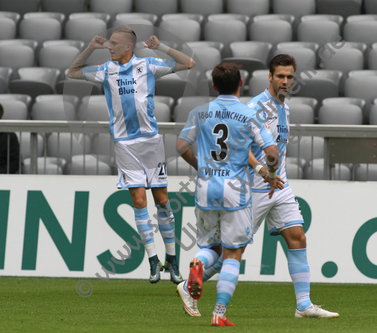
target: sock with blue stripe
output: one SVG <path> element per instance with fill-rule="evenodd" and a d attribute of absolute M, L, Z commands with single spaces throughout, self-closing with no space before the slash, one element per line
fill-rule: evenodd
<path fill-rule="evenodd" d="M 195 258 L 198 258 L 202 263 L 204 267 L 204 268 L 213 266 L 218 261 L 219 257 L 219 256 L 216 251 L 213 250 L 209 248 L 204 248 L 202 249 L 201 249 L 196 253 Z M 184 290 L 187 292 L 188 292 L 187 285 L 187 281 L 186 279 L 184 286 Z M 204 278 L 203 281 L 204 283 Z"/>
<path fill-rule="evenodd" d="M 240 262 L 235 259 L 225 259 L 222 266 L 217 284 L 217 294 L 216 305 L 213 314 L 216 314 L 223 318 L 225 314 L 225 310 L 231 299 L 235 290 L 238 280 L 239 273 L 240 267 Z"/>
<path fill-rule="evenodd" d="M 203 282 L 207 281 L 208 280 L 213 276 L 221 271 L 221 268 L 223 264 L 223 254 L 221 254 L 216 263 L 211 267 L 207 268 L 204 272 L 203 278 Z"/>
<path fill-rule="evenodd" d="M 167 255 L 171 256 L 175 256 L 175 221 L 174 216 L 171 209 L 169 200 L 165 205 L 156 205 L 157 211 L 159 229 L 164 242 Z"/>
<path fill-rule="evenodd" d="M 302 249 L 288 249 L 288 267 L 290 275 L 292 279 L 295 291 L 297 306 L 298 311 L 305 311 L 312 303 L 310 299 L 310 273 L 309 266 L 307 260 L 307 254 L 306 247 Z"/>
<path fill-rule="evenodd" d="M 138 209 L 134 208 L 135 217 L 137 228 L 141 238 L 143 244 L 147 252 L 149 258 L 150 258 L 157 255 L 156 247 L 155 245 L 154 238 L 154 234 L 152 226 L 150 222 L 150 218 L 147 210 L 147 206 L 146 208 Z M 149 221 L 149 226 L 148 224 Z"/>

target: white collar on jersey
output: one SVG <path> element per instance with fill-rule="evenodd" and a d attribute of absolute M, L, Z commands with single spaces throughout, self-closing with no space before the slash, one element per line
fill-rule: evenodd
<path fill-rule="evenodd" d="M 220 95 L 216 98 L 218 99 L 226 101 L 239 101 L 239 98 L 237 96 L 233 95 L 221 94 L 223 95 Z"/>

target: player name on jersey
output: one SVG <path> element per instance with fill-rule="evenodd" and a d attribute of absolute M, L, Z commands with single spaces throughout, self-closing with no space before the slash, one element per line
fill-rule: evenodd
<path fill-rule="evenodd" d="M 214 169 L 207 167 L 205 170 L 205 176 L 214 176 L 229 177 L 230 175 L 230 170 L 228 169 Z"/>

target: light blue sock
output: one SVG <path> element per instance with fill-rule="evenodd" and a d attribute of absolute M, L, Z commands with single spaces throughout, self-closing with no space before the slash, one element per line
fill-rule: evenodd
<path fill-rule="evenodd" d="M 223 264 L 223 254 L 221 254 L 221 255 L 217 261 L 213 266 L 209 268 L 204 271 L 203 279 L 203 283 L 204 282 L 208 280 L 217 273 L 219 273 Z"/>
<path fill-rule="evenodd" d="M 174 216 L 171 209 L 169 200 L 166 205 L 156 205 L 158 212 L 158 220 L 159 230 L 163 239 L 165 246 L 167 256 L 168 255 L 173 256 L 176 254 L 175 251 L 175 221 Z"/>
<path fill-rule="evenodd" d="M 232 297 L 238 282 L 238 279 L 240 267 L 240 262 L 235 259 L 225 259 L 222 266 L 217 284 L 217 295 L 216 304 L 222 304 L 226 307 L 229 303 Z"/>
<path fill-rule="evenodd" d="M 206 267 L 210 267 L 218 263 L 219 257 L 216 251 L 213 250 L 208 248 L 205 248 L 201 249 L 196 253 L 195 258 L 197 258 L 201 260 L 205 268 Z M 187 279 L 184 284 L 184 290 L 188 293 L 187 283 Z M 205 274 L 203 276 L 203 282 L 207 280 L 209 279 L 204 280 Z M 220 267 L 221 269 L 221 264 Z"/>
<path fill-rule="evenodd" d="M 154 240 L 154 235 L 152 226 L 149 226 L 148 223 L 150 220 L 149 213 L 148 215 L 147 207 L 140 209 L 138 209 L 134 208 L 136 222 L 138 231 L 141 237 L 142 242 L 148 254 L 149 259 L 150 258 L 156 255 L 157 255 L 157 253 Z"/>
<path fill-rule="evenodd" d="M 305 311 L 312 303 L 310 299 L 310 271 L 307 260 L 307 253 L 306 248 L 302 249 L 288 249 L 288 266 L 290 275 L 292 279 L 295 291 L 297 306 L 298 311 Z"/>

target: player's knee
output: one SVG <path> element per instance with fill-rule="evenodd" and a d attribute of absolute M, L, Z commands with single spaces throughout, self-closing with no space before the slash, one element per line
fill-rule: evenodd
<path fill-rule="evenodd" d="M 139 209 L 145 208 L 147 205 L 146 199 L 145 201 L 144 198 L 140 197 L 141 198 L 133 198 L 133 204 L 134 208 Z"/>
<path fill-rule="evenodd" d="M 302 248 L 306 248 L 306 237 L 304 233 L 302 233 L 298 238 L 298 242 L 300 243 L 301 247 Z"/>

